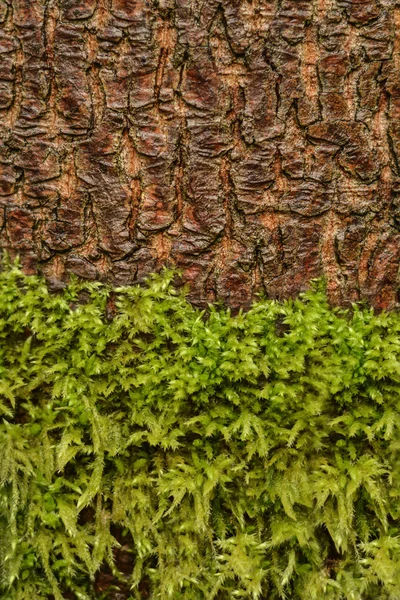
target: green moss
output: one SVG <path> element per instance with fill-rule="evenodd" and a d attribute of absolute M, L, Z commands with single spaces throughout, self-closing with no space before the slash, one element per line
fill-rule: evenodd
<path fill-rule="evenodd" d="M 61 599 L 67 590 L 80 599 L 100 597 L 92 584 L 100 567 L 106 563 L 116 572 L 114 527 L 120 527 L 129 543 L 134 567 L 129 583 L 132 598 L 177 599 L 286 598 L 291 600 L 400 599 L 400 413 L 400 316 L 394 313 L 377 315 L 365 307 L 354 306 L 349 313 L 330 308 L 320 282 L 294 302 L 257 301 L 246 314 L 231 315 L 228 310 L 211 306 L 207 314 L 194 308 L 172 285 L 174 274 L 167 270 L 148 279 L 147 286 L 112 290 L 97 283 L 72 282 L 60 295 L 51 294 L 41 278 L 24 276 L 17 265 L 5 264 L 0 276 L 0 597 L 12 600 Z"/>

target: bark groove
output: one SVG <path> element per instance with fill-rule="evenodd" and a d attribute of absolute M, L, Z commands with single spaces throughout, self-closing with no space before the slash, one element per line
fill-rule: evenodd
<path fill-rule="evenodd" d="M 235 307 L 247 307 L 256 290 L 264 289 L 269 296 L 282 297 L 298 293 L 313 277 L 325 275 L 332 300 L 341 304 L 364 298 L 381 309 L 399 305 L 400 199 L 400 1 L 394 0 L 83 0 L 0 0 L 0 246 L 20 255 L 27 271 L 41 270 L 56 287 L 71 273 L 128 285 L 165 264 L 177 264 L 191 286 L 191 299 L 199 304 L 219 299 Z"/>

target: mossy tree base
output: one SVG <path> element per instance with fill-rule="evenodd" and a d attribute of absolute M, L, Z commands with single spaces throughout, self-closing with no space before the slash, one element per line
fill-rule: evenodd
<path fill-rule="evenodd" d="M 112 290 L 97 283 L 83 284 L 73 280 L 60 294 L 51 294 L 42 279 L 24 276 L 17 266 L 6 265 L 0 276 L 0 529 L 0 569 L 2 597 L 10 600 L 115 598 L 208 599 L 393 600 L 400 596 L 400 315 L 374 312 L 355 305 L 349 313 L 330 308 L 320 283 L 298 299 L 281 303 L 260 299 L 247 313 L 234 316 L 222 307 L 210 306 L 206 314 L 196 309 L 172 285 L 174 274 L 168 271 L 150 278 L 147 286 Z"/>

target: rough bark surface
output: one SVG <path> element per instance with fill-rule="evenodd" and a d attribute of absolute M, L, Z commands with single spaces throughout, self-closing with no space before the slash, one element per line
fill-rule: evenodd
<path fill-rule="evenodd" d="M 387 0 L 0 0 L 0 207 L 1 247 L 21 256 L 27 272 L 40 269 L 55 286 L 73 274 L 129 285 L 165 264 L 177 264 L 191 286 L 191 299 L 199 304 L 219 299 L 235 307 L 247 307 L 256 290 L 264 289 L 272 298 L 292 295 L 303 289 L 311 278 L 325 274 L 333 302 L 344 303 L 363 298 L 383 309 L 399 305 L 400 205 L 400 1 Z"/>

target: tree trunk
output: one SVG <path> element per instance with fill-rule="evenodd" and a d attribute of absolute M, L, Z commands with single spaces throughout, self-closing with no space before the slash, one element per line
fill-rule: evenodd
<path fill-rule="evenodd" d="M 364 298 L 379 308 L 397 306 L 400 233 L 400 1 L 389 0 L 0 0 L 0 205 L 1 247 L 21 256 L 26 271 L 41 270 L 54 286 L 71 274 L 129 285 L 166 264 L 178 266 L 191 286 L 191 299 L 199 304 L 219 299 L 234 307 L 247 307 L 257 291 L 264 289 L 270 297 L 285 297 L 305 288 L 312 277 L 326 276 L 331 300 L 340 304 Z"/>

